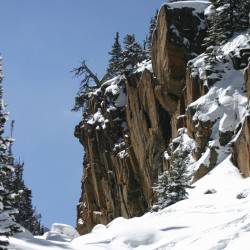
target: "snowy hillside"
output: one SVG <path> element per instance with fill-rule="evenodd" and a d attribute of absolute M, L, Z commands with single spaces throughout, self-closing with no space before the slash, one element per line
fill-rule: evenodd
<path fill-rule="evenodd" d="M 156 250 L 187 250 L 191 249 L 196 250 L 216 250 L 220 249 L 233 250 L 239 249 L 244 250 L 249 250 L 248 242 L 250 235 L 250 217 L 249 213 L 250 207 L 250 178 L 243 180 L 235 165 L 234 167 L 228 157 L 209 174 L 196 183 L 194 188 L 189 191 L 189 199 L 177 203 L 157 213 L 148 213 L 141 217 L 131 219 L 117 218 L 106 226 L 102 225 L 97 225 L 90 234 L 76 238 L 70 242 L 64 242 L 63 237 L 58 238 L 53 241 L 29 237 L 25 238 L 11 238 L 11 244 L 10 249 L 17 250 L 45 250 L 50 249 L 61 250 L 65 249 L 82 250 L 99 250 L 103 249 L 124 250 L 133 249 Z"/>

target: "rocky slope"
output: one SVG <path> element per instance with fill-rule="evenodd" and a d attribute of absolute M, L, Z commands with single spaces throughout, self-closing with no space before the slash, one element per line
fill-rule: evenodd
<path fill-rule="evenodd" d="M 249 119 L 247 115 L 247 100 L 245 92 L 243 71 L 234 69 L 230 56 L 232 51 L 236 53 L 243 47 L 248 47 L 249 36 L 243 33 L 241 37 L 233 38 L 231 42 L 223 47 L 221 62 L 217 67 L 223 69 L 220 79 L 215 83 L 214 79 L 208 77 L 205 62 L 206 55 L 202 53 L 201 43 L 205 35 L 206 25 L 204 14 L 204 10 L 209 4 L 205 1 L 171 3 L 161 7 L 158 18 L 156 28 L 153 37 L 152 62 L 143 62 L 133 74 L 114 78 L 106 82 L 98 89 L 93 92 L 80 124 L 75 128 L 75 135 L 84 147 L 84 173 L 82 183 L 82 192 L 78 208 L 77 228 L 81 235 L 89 232 L 97 223 L 106 224 L 115 218 L 120 216 L 128 218 L 142 215 L 151 208 L 154 198 L 152 187 L 157 180 L 158 174 L 169 168 L 172 153 L 181 143 L 189 147 L 190 170 L 193 174 L 193 181 L 197 180 L 206 174 L 231 154 L 234 162 L 240 169 L 244 176 L 250 176 L 249 135 Z M 249 69 L 246 74 L 247 85 L 250 84 Z"/>

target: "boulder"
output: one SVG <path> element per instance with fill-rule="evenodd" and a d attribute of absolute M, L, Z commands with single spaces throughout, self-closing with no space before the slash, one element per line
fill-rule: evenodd
<path fill-rule="evenodd" d="M 79 237 L 79 233 L 76 230 L 76 229 L 69 225 L 57 223 L 53 223 L 49 232 L 45 233 L 45 239 L 48 240 L 54 241 L 67 242 L 71 241 L 76 238 Z"/>

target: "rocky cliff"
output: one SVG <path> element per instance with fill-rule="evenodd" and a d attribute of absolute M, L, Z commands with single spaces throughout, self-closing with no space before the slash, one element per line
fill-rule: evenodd
<path fill-rule="evenodd" d="M 202 177 L 232 153 L 235 164 L 239 166 L 245 176 L 249 176 L 250 172 L 249 153 L 249 118 L 245 118 L 247 110 L 247 100 L 245 92 L 243 72 L 239 70 L 235 70 L 229 56 L 232 50 L 236 51 L 240 49 L 233 46 L 223 48 L 221 64 L 225 68 L 216 84 L 214 79 L 210 78 L 205 64 L 206 55 L 202 53 L 202 44 L 206 31 L 206 24 L 203 10 L 208 6 L 204 0 L 196 2 L 180 2 L 163 5 L 159 13 L 156 28 L 153 35 L 152 60 L 143 63 L 131 74 L 116 77 L 102 84 L 100 88 L 91 93 L 91 98 L 83 115 L 82 121 L 76 126 L 75 135 L 84 147 L 84 172 L 82 182 L 82 192 L 78 206 L 77 230 L 82 234 L 89 232 L 97 223 L 106 224 L 115 218 L 121 216 L 128 218 L 141 215 L 150 209 L 154 200 L 152 187 L 157 180 L 158 174 L 169 168 L 170 161 L 175 149 L 182 143 L 188 146 L 190 162 L 190 170 L 193 174 L 193 182 Z M 238 157 L 241 147 L 247 148 L 246 159 Z M 248 37 L 241 39 L 241 47 L 246 45 Z M 247 159 L 249 165 L 243 166 Z"/>
<path fill-rule="evenodd" d="M 250 115 L 247 113 L 241 124 L 242 125 L 238 128 L 239 132 L 238 132 L 236 137 L 233 142 L 233 153 L 232 158 L 235 165 L 238 166 L 241 172 L 244 177 L 249 177 L 250 175 Z M 248 100 L 250 100 L 250 65 L 249 65 L 245 72 L 245 78 L 246 88 Z"/>

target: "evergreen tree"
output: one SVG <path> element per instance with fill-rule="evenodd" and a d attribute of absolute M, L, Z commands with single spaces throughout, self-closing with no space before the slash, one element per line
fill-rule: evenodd
<path fill-rule="evenodd" d="M 127 34 L 124 39 L 123 61 L 123 67 L 124 71 L 129 71 L 133 69 L 139 63 L 146 59 L 146 56 L 145 52 L 139 43 L 136 41 L 135 36 L 134 34 Z"/>
<path fill-rule="evenodd" d="M 31 191 L 25 185 L 23 179 L 23 164 L 14 164 L 14 157 L 12 153 L 12 146 L 14 141 L 13 136 L 14 121 L 11 122 L 11 136 L 9 137 L 4 136 L 4 130 L 8 114 L 5 109 L 5 106 L 3 98 L 3 89 L 2 82 L 3 78 L 1 68 L 0 71 L 0 236 L 7 237 L 13 235 L 14 233 L 21 232 L 21 228 L 19 223 L 32 232 L 42 232 L 42 227 L 40 221 L 40 217 L 33 208 L 31 200 L 32 198 Z M 8 242 L 6 237 L 6 240 L 0 240 L 0 250 L 5 249 Z"/>
<path fill-rule="evenodd" d="M 213 13 L 209 20 L 208 21 L 208 29 L 206 38 L 204 40 L 204 47 L 208 49 L 207 52 L 213 51 L 215 47 L 220 45 L 226 41 L 226 39 L 230 37 L 232 33 L 231 29 L 229 27 L 231 22 L 230 15 L 228 15 L 229 8 L 228 4 L 225 9 L 224 2 L 222 2 L 226 0 L 211 0 L 212 4 L 210 8 L 211 8 L 211 13 Z"/>
<path fill-rule="evenodd" d="M 109 53 L 109 54 L 111 57 L 109 61 L 109 63 L 107 71 L 108 75 L 111 77 L 121 74 L 122 74 L 123 64 L 122 65 L 123 61 L 122 48 L 119 41 L 119 34 L 120 33 L 116 32 L 115 40 L 113 45 L 112 48 L 112 49 Z"/>
<path fill-rule="evenodd" d="M 11 185 L 7 184 L 9 183 L 8 176 L 12 176 L 13 168 L 10 164 L 12 162 L 11 157 L 8 152 L 8 148 L 12 140 L 9 138 L 4 137 L 4 129 L 6 121 L 8 114 L 5 110 L 5 107 L 3 99 L 3 92 L 2 81 L 3 79 L 2 68 L 0 68 L 0 236 L 7 237 L 12 235 L 17 232 L 21 231 L 20 226 L 14 221 L 14 217 L 17 213 L 17 211 L 14 207 L 14 200 L 15 194 L 10 191 L 9 189 Z M 0 249 L 6 249 L 6 246 L 8 243 L 7 239 L 0 238 Z"/>
<path fill-rule="evenodd" d="M 212 5 L 211 6 L 211 11 L 212 15 L 208 21 L 208 29 L 207 36 L 204 41 L 204 48 L 208 48 L 208 52 L 212 51 L 215 47 L 223 44 L 235 33 L 233 32 L 241 31 L 249 27 L 249 23 L 250 1 L 248 0 L 244 1 L 238 0 L 211 0 Z"/>
<path fill-rule="evenodd" d="M 236 19 L 234 23 L 234 30 L 237 31 L 245 30 L 245 29 L 249 28 L 249 22 L 250 4 L 250 0 L 244 0 L 246 1 L 239 0 L 235 0 L 235 6 L 237 10 L 237 14 Z"/>
<path fill-rule="evenodd" d="M 33 208 L 32 201 L 32 191 L 28 188 L 26 186 L 24 182 L 23 177 L 24 164 L 17 163 L 16 165 L 15 163 L 15 175 L 13 179 L 13 188 L 14 186 L 13 192 L 17 194 L 15 198 L 15 202 L 14 207 L 19 211 L 15 216 L 16 222 L 23 226 L 23 227 L 27 229 L 34 235 L 40 235 L 44 232 L 43 228 L 41 224 L 41 215 L 36 213 L 36 209 Z"/>
<path fill-rule="evenodd" d="M 155 192 L 157 200 L 152 209 L 154 211 L 162 209 L 175 203 L 179 201 L 187 198 L 187 193 L 186 188 L 190 188 L 189 181 L 190 183 L 190 178 L 187 172 L 187 166 L 188 162 L 187 158 L 188 152 L 184 150 L 178 150 L 174 155 L 171 164 L 171 169 L 165 172 L 159 176 L 157 184 L 153 189 Z"/>
<path fill-rule="evenodd" d="M 208 29 L 206 38 L 204 39 L 203 46 L 206 50 L 206 56 L 205 60 L 206 64 L 207 85 L 208 87 L 221 78 L 221 74 L 224 70 L 218 70 L 217 65 L 222 61 L 228 59 L 218 56 L 223 52 L 220 50 L 220 46 L 226 43 L 228 39 L 232 37 L 235 32 L 241 31 L 248 28 L 249 15 L 250 7 L 250 0 L 245 1 L 235 0 L 211 0 L 210 13 L 207 19 L 208 25 Z"/>
<path fill-rule="evenodd" d="M 38 214 L 35 207 L 33 210 L 33 214 L 31 222 L 29 229 L 33 234 L 34 235 L 43 235 L 45 233 L 45 229 L 43 225 L 42 227 L 41 220 L 41 215 L 39 212 Z"/>
<path fill-rule="evenodd" d="M 155 15 L 151 18 L 150 23 L 148 35 L 147 35 L 145 43 L 144 50 L 146 50 L 147 58 L 151 59 L 152 43 L 153 33 L 156 27 L 156 25 L 158 14 L 158 10 L 157 8 Z"/>

